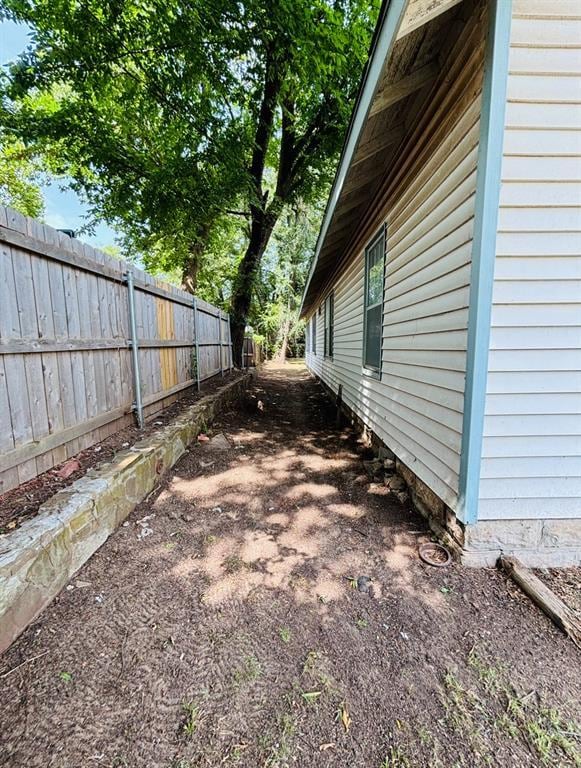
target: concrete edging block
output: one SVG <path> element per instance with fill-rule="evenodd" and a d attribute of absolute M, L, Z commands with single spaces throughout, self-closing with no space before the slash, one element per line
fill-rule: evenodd
<path fill-rule="evenodd" d="M 106 540 L 129 514 L 154 488 L 162 475 L 174 465 L 185 452 L 187 447 L 224 407 L 239 397 L 249 384 L 252 375 L 247 373 L 222 387 L 216 392 L 201 399 L 159 430 L 128 449 L 117 453 L 113 461 L 97 469 L 92 469 L 70 486 L 57 493 L 41 506 L 36 516 L 11 533 L 0 536 L 0 654 L 4 651 L 53 599 L 69 580 Z"/>

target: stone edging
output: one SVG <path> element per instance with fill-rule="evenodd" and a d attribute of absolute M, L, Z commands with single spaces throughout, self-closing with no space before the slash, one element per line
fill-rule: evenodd
<path fill-rule="evenodd" d="M 239 379 L 224 386 L 216 392 L 201 399 L 157 432 L 116 455 L 113 461 L 96 470 L 89 470 L 86 475 L 55 495 L 40 507 L 38 514 L 14 532 L 0 536 L 0 654 L 4 651 L 53 599 L 73 575 L 107 539 L 128 515 L 155 487 L 161 475 L 174 465 L 185 452 L 186 448 L 226 405 L 236 400 L 247 387 L 252 374 L 244 374 Z"/>

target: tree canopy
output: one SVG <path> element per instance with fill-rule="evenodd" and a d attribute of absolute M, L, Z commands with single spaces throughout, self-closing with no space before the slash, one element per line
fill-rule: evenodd
<path fill-rule="evenodd" d="M 108 221 L 126 234 L 128 245 L 145 253 L 149 267 L 167 270 L 180 269 L 184 285 L 192 291 L 226 242 L 235 243 L 231 261 L 236 267 L 230 303 L 234 344 L 239 353 L 263 254 L 283 209 L 319 199 L 329 183 L 347 124 L 378 8 L 374 0 L 245 0 L 241 4 L 225 0 L 88 0 L 0 0 L 1 15 L 29 25 L 32 31 L 31 47 L 3 74 L 0 120 L 7 132 L 42 155 L 50 170 L 73 179 L 72 184 L 87 197 L 95 215 Z"/>
<path fill-rule="evenodd" d="M 42 172 L 39 163 L 22 142 L 13 140 L 3 141 L 0 134 L 0 205 L 9 206 L 28 216 L 39 218 L 44 214 L 44 201 L 39 185 L 41 181 Z"/>

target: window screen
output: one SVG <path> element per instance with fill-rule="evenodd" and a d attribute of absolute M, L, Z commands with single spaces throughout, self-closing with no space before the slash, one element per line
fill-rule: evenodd
<path fill-rule="evenodd" d="M 334 295 L 332 292 L 325 301 L 325 325 L 324 348 L 324 353 L 326 357 L 332 357 L 333 355 L 334 316 Z"/>
<path fill-rule="evenodd" d="M 365 294 L 364 323 L 365 327 L 363 361 L 366 367 L 378 372 L 381 368 L 381 350 L 384 280 L 384 268 L 385 246 L 384 234 L 383 229 L 380 234 L 367 248 L 365 254 Z"/>

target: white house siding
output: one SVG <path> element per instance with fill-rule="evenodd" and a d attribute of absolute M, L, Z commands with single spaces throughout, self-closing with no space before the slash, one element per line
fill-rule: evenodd
<path fill-rule="evenodd" d="M 581 2 L 565 0 L 514 0 L 509 67 L 508 96 L 497 245 L 480 491 L 479 519 L 581 518 Z"/>
<path fill-rule="evenodd" d="M 381 380 L 371 377 L 362 370 L 364 253 L 359 252 L 335 281 L 335 317 L 334 360 L 323 360 L 323 344 L 317 346 L 317 359 L 308 354 L 307 363 L 335 392 L 341 381 L 345 403 L 454 511 L 457 505 L 466 354 L 468 305 L 482 75 L 482 53 L 471 51 L 474 76 L 458 90 L 455 101 L 446 107 L 449 125 L 440 138 L 426 137 L 426 149 L 378 217 L 375 232 L 384 221 L 388 224 Z M 434 99 L 444 99 L 456 86 L 448 81 Z"/>

